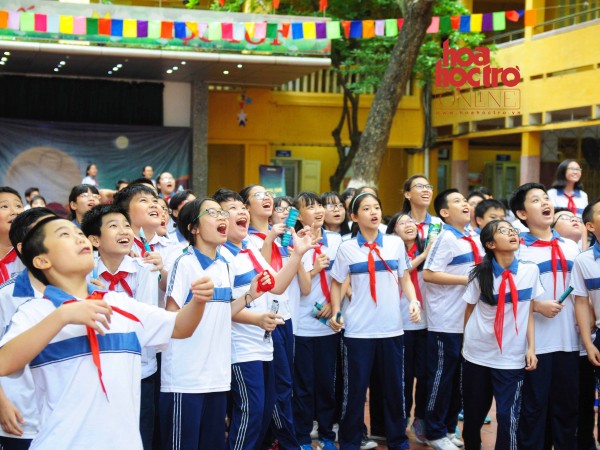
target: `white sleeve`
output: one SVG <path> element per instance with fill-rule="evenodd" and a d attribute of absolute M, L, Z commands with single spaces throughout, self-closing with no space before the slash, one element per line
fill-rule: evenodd
<path fill-rule="evenodd" d="M 142 325 L 136 331 L 142 347 L 167 345 L 173 333 L 178 312 L 167 311 L 160 308 L 142 303 L 129 298 L 121 300 L 127 303 L 126 310 L 137 317 L 140 321 Z"/>
<path fill-rule="evenodd" d="M 557 201 L 558 197 L 557 190 L 554 188 L 552 188 L 547 191 L 547 193 L 551 204 L 555 206 L 557 205 Z"/>
<path fill-rule="evenodd" d="M 574 288 L 572 294 L 574 295 L 588 297 L 589 293 L 586 286 L 582 268 L 582 257 L 576 257 L 574 261 L 573 266 L 571 273 L 570 284 Z"/>
<path fill-rule="evenodd" d="M 349 265 L 348 258 L 344 249 L 345 245 L 341 245 L 338 250 L 336 256 L 334 263 L 330 272 L 331 277 L 340 283 L 343 283 L 349 273 Z"/>
<path fill-rule="evenodd" d="M 445 271 L 448 265 L 452 260 L 452 250 L 454 246 L 449 242 L 450 240 L 446 238 L 450 232 L 445 230 L 434 243 L 425 261 L 424 269 L 426 269 L 435 272 L 441 272 Z"/>
<path fill-rule="evenodd" d="M 158 272 L 151 272 L 148 267 L 138 267 L 138 276 L 135 299 L 149 305 L 158 306 L 159 295 L 158 282 Z"/>
<path fill-rule="evenodd" d="M 196 280 L 202 277 L 203 272 L 201 269 L 198 273 L 194 273 L 192 261 L 190 260 L 191 256 L 184 255 L 177 259 L 171 271 L 169 272 L 167 284 L 166 298 L 171 297 L 181 309 L 183 307 L 190 293 L 191 284 Z"/>
<path fill-rule="evenodd" d="M 399 246 L 398 268 L 397 273 L 399 278 L 403 277 L 404 273 L 410 266 L 410 262 L 403 243 Z"/>
<path fill-rule="evenodd" d="M 463 295 L 463 300 L 467 303 L 471 304 L 475 304 L 479 301 L 481 293 L 478 280 L 474 280 L 469 282 L 466 289 L 465 293 Z"/>

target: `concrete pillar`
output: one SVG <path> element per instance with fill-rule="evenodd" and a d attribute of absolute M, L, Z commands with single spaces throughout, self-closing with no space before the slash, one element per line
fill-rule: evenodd
<path fill-rule="evenodd" d="M 530 182 L 539 182 L 540 178 L 541 145 L 541 132 L 522 132 L 521 153 L 520 176 L 520 183 L 522 184 Z"/>
<path fill-rule="evenodd" d="M 191 179 L 191 188 L 197 197 L 205 197 L 208 193 L 208 100 L 209 96 L 208 85 L 204 80 L 195 80 L 192 84 L 191 119 L 192 135 Z"/>
<path fill-rule="evenodd" d="M 466 196 L 468 192 L 468 170 L 469 148 L 469 143 L 468 139 L 455 139 L 452 144 L 451 159 L 451 187 L 458 189 L 462 194 Z"/>

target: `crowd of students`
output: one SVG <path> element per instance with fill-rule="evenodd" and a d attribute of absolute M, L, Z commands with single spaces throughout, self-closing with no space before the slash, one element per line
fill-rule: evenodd
<path fill-rule="evenodd" d="M 600 199 L 583 206 L 580 195 L 567 194 L 566 208 L 556 208 L 544 185 L 525 183 L 510 195 L 509 208 L 483 191 L 467 196 L 452 188 L 436 194 L 427 177 L 415 174 L 404 182 L 404 207 L 384 225 L 380 201 L 374 188 L 276 198 L 261 185 L 250 185 L 238 192 L 221 188 L 210 197 L 197 199 L 191 190 L 176 191 L 173 176 L 161 174 L 156 184 L 145 178 L 133 181 L 114 194 L 111 204 L 101 204 L 97 187 L 85 184 L 74 187 L 69 198 L 70 219 L 62 219 L 43 206 L 25 210 L 19 193 L 9 187 L 0 187 L 0 322 L 0 444 L 4 450 L 39 449 L 313 449 L 313 440 L 323 450 L 372 448 L 378 445 L 368 438 L 364 414 L 368 392 L 372 434 L 384 435 L 388 449 L 409 449 L 409 429 L 415 441 L 441 450 L 480 449 L 481 429 L 495 398 L 497 426 L 496 449 L 594 449 L 595 366 L 600 366 L 600 341 L 594 331 L 600 324 L 600 245 L 584 233 L 600 239 Z M 294 229 L 285 224 L 290 213 L 299 213 Z M 562 172 L 581 173 L 569 161 Z M 459 413 L 464 421 L 462 438 L 457 434 Z M 563 189 L 580 189 L 579 178 Z M 436 216 L 429 214 L 432 201 Z"/>

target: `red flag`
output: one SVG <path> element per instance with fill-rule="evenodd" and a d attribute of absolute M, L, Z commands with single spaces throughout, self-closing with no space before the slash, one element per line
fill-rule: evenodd
<path fill-rule="evenodd" d="M 350 31 L 351 21 L 342 21 L 342 25 L 344 32 L 344 36 L 347 38 L 351 37 L 350 36 Z"/>
<path fill-rule="evenodd" d="M 273 7 L 276 9 L 278 9 L 280 5 L 280 0 L 273 0 Z"/>
<path fill-rule="evenodd" d="M 512 11 L 506 11 L 506 18 L 511 21 L 513 22 L 517 22 L 519 19 L 519 15 L 518 11 L 514 10 L 510 10 Z"/>
<path fill-rule="evenodd" d="M 328 6 L 328 0 L 320 0 L 319 11 L 324 11 Z"/>

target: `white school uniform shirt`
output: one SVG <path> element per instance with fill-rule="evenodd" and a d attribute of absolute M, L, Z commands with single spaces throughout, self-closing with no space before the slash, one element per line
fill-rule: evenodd
<path fill-rule="evenodd" d="M 408 266 L 407 257 L 403 241 L 395 235 L 387 235 L 379 232 L 375 241 L 382 257 L 393 272 L 389 272 L 379 257 L 373 252 L 375 262 L 377 303 L 372 298 L 370 288 L 370 280 L 368 268 L 368 257 L 369 249 L 363 244 L 368 243 L 359 232 L 355 238 L 344 242 L 340 245 L 331 271 L 332 278 L 342 284 L 349 274 L 353 291 L 351 300 L 343 310 L 345 327 L 345 336 L 352 338 L 383 338 L 400 336 L 404 334 L 400 308 L 400 288 L 397 279 L 402 277 Z"/>
<path fill-rule="evenodd" d="M 218 252 L 214 261 L 202 254 L 195 247 L 190 247 L 191 251 L 182 255 L 176 260 L 168 278 L 167 297 L 172 297 L 181 309 L 193 297 L 190 288 L 193 282 L 208 275 L 214 283 L 213 299 L 206 304 L 202 319 L 192 336 L 186 339 L 171 340 L 166 350 L 162 352 L 161 392 L 184 393 L 197 393 L 224 392 L 230 390 L 231 376 L 231 301 L 232 297 L 228 265 L 225 259 Z"/>
<path fill-rule="evenodd" d="M 420 322 L 415 323 L 410 320 L 410 304 L 403 290 L 401 296 L 400 306 L 402 317 L 403 327 L 405 331 L 410 331 L 426 329 L 427 327 L 427 317 L 425 308 L 421 307 L 420 318 Z M 417 276 L 419 286 L 421 293 L 423 304 L 426 302 L 425 285 L 423 278 L 422 271 L 424 265 L 424 261 L 420 267 L 413 269 L 418 271 Z M 412 261 L 409 256 L 410 267 L 413 267 Z M 420 254 L 417 250 L 415 257 Z M 425 234 L 429 231 L 425 230 Z M 412 271 L 410 275 L 412 276 Z"/>
<path fill-rule="evenodd" d="M 551 203 L 556 207 L 568 207 L 568 198 L 565 196 L 564 189 L 556 188 L 552 188 L 547 191 L 547 193 Z M 582 217 L 583 210 L 588 204 L 588 198 L 587 193 L 581 190 L 575 190 L 573 194 L 573 200 L 577 211 L 576 215 L 579 217 Z"/>
<path fill-rule="evenodd" d="M 39 413 L 37 408 L 34 383 L 30 368 L 26 366 L 20 373 L 5 377 L 0 377 L 0 386 L 9 400 L 14 404 L 26 422 L 20 426 L 24 430 L 21 437 L 4 432 L 0 427 L 0 436 L 13 438 L 32 439 L 36 436 L 39 426 Z M 0 286 L 0 336 L 2 335 L 21 304 L 32 298 L 40 298 L 44 295 L 33 288 L 30 282 L 27 269 Z"/>
<path fill-rule="evenodd" d="M 534 313 L 535 323 L 535 338 L 536 354 L 543 354 L 562 351 L 568 352 L 580 350 L 580 346 L 574 310 L 573 293 L 563 303 L 564 307 L 560 313 L 553 318 L 548 318 L 539 313 Z M 554 298 L 555 287 L 551 261 L 551 247 L 535 247 L 531 245 L 539 240 L 529 233 L 522 233 L 518 258 L 524 261 L 530 261 L 538 265 L 542 285 L 545 291 L 545 300 Z M 580 253 L 576 243 L 568 239 L 563 239 L 556 232 L 552 230 L 552 240 L 557 239 L 567 261 L 568 272 L 564 283 L 560 260 L 557 264 L 556 291 L 556 298 L 560 297 L 569 285 L 574 258 Z"/>
<path fill-rule="evenodd" d="M 443 221 L 439 217 L 430 215 L 427 211 L 425 218 L 422 222 L 417 222 L 418 234 L 419 238 L 423 241 L 427 239 L 429 231 L 429 226 L 432 224 L 439 224 L 443 229 Z M 408 213 L 408 217 L 412 217 L 410 210 Z"/>
<path fill-rule="evenodd" d="M 289 303 L 294 300 L 298 301 L 299 289 L 298 281 L 293 280 L 283 294 L 267 294 L 271 297 L 271 301 L 275 298 L 279 303 L 279 309 L 278 314 L 282 316 L 286 321 L 292 318 L 292 312 L 293 306 Z M 247 239 L 255 245 L 259 249 L 263 248 L 264 239 L 257 235 L 258 230 L 253 227 L 249 227 L 249 233 Z M 289 248 L 281 245 L 281 241 L 278 237 L 275 242 L 280 251 L 282 259 L 282 264 L 285 265 L 289 259 Z"/>
<path fill-rule="evenodd" d="M 298 315 L 293 322 L 298 324 L 294 335 L 305 337 L 314 337 L 327 336 L 335 333 L 328 325 L 324 324 L 312 315 L 312 313 L 315 303 L 323 305 L 327 302 L 321 286 L 321 277 L 320 273 L 311 278 L 311 291 L 309 295 L 300 297 Z M 330 264 L 327 268 L 323 269 L 328 287 L 331 288 L 331 270 L 335 261 L 338 249 L 342 242 L 342 239 L 339 233 L 322 230 L 321 250 L 322 254 L 326 254 L 330 259 Z M 302 262 L 304 269 L 308 272 L 314 268 L 313 259 L 315 254 L 315 250 L 311 248 L 303 257 Z"/>
<path fill-rule="evenodd" d="M 72 324 L 64 326 L 44 349 L 29 364 L 35 385 L 37 405 L 40 412 L 40 429 L 31 446 L 31 450 L 78 449 L 94 450 L 119 449 L 130 449 L 139 450 L 143 449 L 139 429 L 141 366 L 141 348 L 148 345 L 154 346 L 167 344 L 174 330 L 176 314 L 135 301 L 123 293 L 107 292 L 103 299 L 113 307 L 117 307 L 135 316 L 141 323 L 135 321 L 115 312 L 111 318 L 111 325 L 105 336 L 98 335 L 103 380 L 107 395 L 102 390 L 97 369 L 93 362 L 85 326 Z M 13 317 L 10 326 L 0 342 L 1 347 L 16 336 L 36 325 L 63 303 L 73 297 L 52 286 L 48 286 L 44 292 L 44 298 L 35 298 L 23 303 Z"/>
<path fill-rule="evenodd" d="M 544 290 L 540 281 L 539 270 L 534 263 L 519 261 L 515 258 L 507 270 L 511 271 L 518 293 L 517 316 L 515 321 L 511 296 L 510 284 L 506 280 L 506 290 L 502 339 L 502 352 L 499 346 L 494 329 L 497 305 L 489 305 L 481 300 L 481 292 L 478 280 L 470 282 L 462 299 L 467 303 L 476 305 L 465 327 L 462 355 L 467 361 L 479 365 L 496 369 L 521 369 L 525 367 L 525 357 L 528 345 L 527 338 L 527 327 L 529 319 L 529 313 L 532 300 L 543 298 Z M 492 258 L 493 288 L 494 299 L 498 301 L 498 294 L 504 269 Z"/>
<path fill-rule="evenodd" d="M 133 294 L 132 297 L 136 300 L 149 305 L 158 307 L 159 293 L 157 276 L 157 272 L 150 272 L 154 265 L 146 263 L 140 258 L 132 258 L 126 255 L 118 268 L 116 272 L 124 271 L 128 273 L 125 281 L 131 289 Z M 156 347 L 145 347 L 142 351 L 142 378 L 147 378 L 157 371 Z M 102 274 L 109 271 L 100 257 L 98 261 L 98 277 L 105 285 L 107 289 L 110 283 L 102 278 Z M 128 294 L 121 283 L 116 283 L 114 290 L 117 292 L 124 292 Z"/>
<path fill-rule="evenodd" d="M 581 253 L 575 258 L 571 275 L 571 285 L 574 289 L 571 295 L 589 297 L 592 306 L 595 314 L 596 320 L 595 324 L 597 328 L 600 326 L 600 260 L 600 245 L 596 242 L 593 246 Z"/>
<path fill-rule="evenodd" d="M 462 285 L 443 285 L 425 282 L 424 300 L 427 317 L 427 328 L 431 331 L 449 333 L 463 333 L 466 304 L 461 300 L 467 287 Z M 474 257 L 471 244 L 461 237 L 469 235 L 445 223 L 442 231 L 430 250 L 423 268 L 435 272 L 443 272 L 454 275 L 468 276 L 474 265 Z M 482 258 L 484 253 L 478 237 L 472 237 L 478 247 L 480 255 Z"/>
<path fill-rule="evenodd" d="M 265 342 L 263 329 L 255 325 L 238 323 L 232 320 L 231 347 L 231 363 L 233 364 L 251 361 L 273 361 L 273 344 L 271 338 Z M 228 241 L 221 248 L 221 255 L 228 261 L 232 280 L 232 298 L 238 298 L 248 292 L 252 280 L 258 273 L 254 268 L 251 260 L 247 253 L 240 252 L 242 249 L 251 251 L 262 268 L 274 272 L 255 246 L 247 240 L 243 240 L 241 249 Z M 250 303 L 246 308 L 254 313 L 262 314 L 270 312 L 271 302 L 268 295 L 263 294 Z"/>
<path fill-rule="evenodd" d="M 18 275 L 26 269 L 25 265 L 18 256 L 14 261 L 6 264 L 8 275 L 8 279 L 3 281 L 8 281 L 9 279 L 14 277 Z M 15 251 L 12 247 L 9 253 Z M 4 256 L 5 258 L 8 254 Z M 1 260 L 3 257 L 0 257 Z"/>

